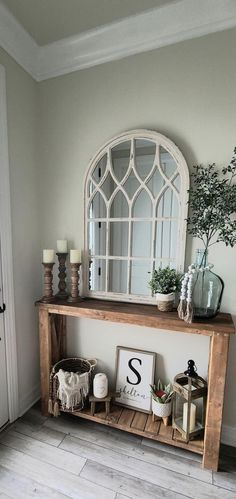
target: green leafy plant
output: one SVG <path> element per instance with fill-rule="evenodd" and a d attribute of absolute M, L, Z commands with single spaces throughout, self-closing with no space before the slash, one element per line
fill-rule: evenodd
<path fill-rule="evenodd" d="M 157 402 L 163 404 L 170 402 L 173 394 L 172 386 L 170 383 L 166 385 L 163 384 L 159 378 L 157 385 L 150 385 L 152 398 Z"/>
<path fill-rule="evenodd" d="M 181 281 L 182 275 L 174 269 L 171 269 L 168 267 L 164 268 L 160 268 L 153 271 L 151 280 L 149 281 L 149 285 L 152 291 L 152 294 L 158 293 L 167 294 L 178 291 L 180 291 L 181 287 Z"/>
<path fill-rule="evenodd" d="M 206 168 L 201 165 L 194 166 L 194 171 L 191 176 L 192 180 L 192 186 L 189 190 L 189 206 L 191 210 L 187 222 L 188 233 L 202 240 L 206 252 L 209 247 L 219 242 L 223 242 L 227 246 L 233 247 L 236 242 L 236 221 L 235 217 L 236 211 L 236 186 L 233 180 L 236 175 L 236 149 L 235 147 L 233 157 L 229 166 L 219 171 L 215 169 L 215 163 L 211 164 Z"/>

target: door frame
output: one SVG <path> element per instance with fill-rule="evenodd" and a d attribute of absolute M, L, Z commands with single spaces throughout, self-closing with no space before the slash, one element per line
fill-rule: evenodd
<path fill-rule="evenodd" d="M 9 422 L 14 421 L 19 415 L 18 373 L 17 366 L 17 350 L 16 339 L 15 316 L 14 294 L 13 271 L 12 236 L 10 190 L 9 160 L 8 149 L 7 116 L 6 83 L 6 74 L 5 69 L 0 63 L 0 157 L 0 211 L 1 215 L 0 220 L 0 231 L 2 262 L 2 275 L 4 298 L 6 305 L 6 309 L 4 313 L 4 324 L 6 352 L 8 394 L 9 414 Z"/>

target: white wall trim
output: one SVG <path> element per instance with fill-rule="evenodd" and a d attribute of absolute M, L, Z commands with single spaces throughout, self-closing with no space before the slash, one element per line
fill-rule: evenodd
<path fill-rule="evenodd" d="M 7 127 L 6 87 L 5 68 L 0 64 L 0 176 L 1 180 L 0 185 L 0 228 L 1 242 L 2 264 L 2 273 L 4 300 L 6 306 L 6 310 L 4 314 L 4 321 L 6 345 L 7 371 L 8 388 L 9 410 L 10 421 L 14 421 L 18 416 L 19 407 L 18 390 L 17 355 L 16 340 L 15 317 L 14 296 L 13 273 L 12 243 L 11 220 L 10 188 Z"/>
<path fill-rule="evenodd" d="M 236 26 L 236 2 L 232 0 L 179 0 L 175 3 L 158 8 L 90 31 L 82 35 L 62 40 L 40 48 L 38 72 L 37 77 L 38 81 L 68 73 L 132 55 L 204 35 Z"/>
<path fill-rule="evenodd" d="M 236 0 L 176 0 L 175 3 L 165 5 L 151 10 L 86 32 L 81 35 L 71 37 L 40 47 L 36 43 L 6 8 L 0 4 L 0 45 L 27 71 L 38 81 L 61 75 L 132 55 L 212 33 L 236 27 Z"/>
<path fill-rule="evenodd" d="M 236 427 L 226 426 L 228 425 L 223 425 L 222 428 L 221 442 L 224 444 L 231 446 L 236 447 Z"/>
<path fill-rule="evenodd" d="M 3 4 L 0 3 L 0 45 L 8 54 L 12 56 L 14 60 L 28 72 L 33 78 L 37 79 L 38 54 L 39 48 L 37 44 L 34 40 L 19 23 Z"/>
<path fill-rule="evenodd" d="M 24 397 L 20 400 L 19 409 L 19 417 L 20 417 L 28 411 L 40 398 L 40 386 L 38 382 Z"/>

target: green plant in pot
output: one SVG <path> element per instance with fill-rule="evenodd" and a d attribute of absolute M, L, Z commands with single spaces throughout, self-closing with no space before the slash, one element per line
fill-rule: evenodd
<path fill-rule="evenodd" d="M 170 416 L 172 408 L 172 398 L 173 392 L 171 383 L 164 385 L 160 379 L 159 379 L 156 385 L 150 385 L 151 390 L 152 402 L 152 408 L 153 414 L 160 418 L 163 418 L 164 424 L 167 425 L 168 423 L 168 417 Z"/>
<path fill-rule="evenodd" d="M 215 316 L 220 306 L 224 285 L 222 279 L 211 271 L 211 265 L 208 265 L 208 252 L 210 247 L 222 241 L 227 246 L 233 247 L 236 242 L 236 186 L 233 179 L 236 177 L 236 149 L 235 147 L 233 157 L 229 166 L 219 170 L 215 169 L 215 164 L 211 164 L 206 168 L 201 165 L 195 166 L 192 176 L 192 185 L 189 191 L 189 200 L 190 214 L 187 220 L 187 227 L 188 231 L 192 236 L 200 239 L 203 245 L 203 249 L 197 251 L 197 256 L 195 264 L 195 270 L 192 281 L 192 293 L 193 313 L 195 318 L 211 318 Z"/>
<path fill-rule="evenodd" d="M 173 307 L 175 296 L 175 292 L 180 291 L 181 285 L 181 279 L 182 275 L 174 269 L 170 269 L 170 267 L 165 267 L 153 271 L 151 281 L 150 279 L 149 285 L 152 291 L 152 294 L 156 296 L 157 304 L 159 311 L 171 311 Z"/>

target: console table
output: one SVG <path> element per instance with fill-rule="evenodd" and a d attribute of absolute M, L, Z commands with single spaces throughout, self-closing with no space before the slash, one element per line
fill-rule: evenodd
<path fill-rule="evenodd" d="M 66 316 L 94 319 L 150 327 L 165 331 L 179 332 L 210 336 L 208 383 L 208 396 L 204 439 L 197 438 L 187 443 L 182 439 L 180 434 L 170 426 L 166 427 L 158 421 L 153 423 L 151 415 L 114 405 L 109 415 L 104 412 L 91 415 L 90 410 L 85 409 L 72 414 L 82 418 L 88 419 L 156 440 L 187 449 L 203 456 L 202 467 L 216 471 L 218 467 L 223 408 L 229 341 L 230 335 L 236 331 L 230 314 L 221 313 L 208 322 L 202 322 L 187 324 L 179 319 L 176 312 L 158 312 L 155 306 L 106 301 L 91 299 L 86 299 L 78 303 L 56 302 L 48 304 L 37 301 L 39 314 L 40 356 L 41 380 L 41 392 L 42 414 L 48 416 L 49 380 L 51 366 L 60 359 L 66 357 Z"/>

